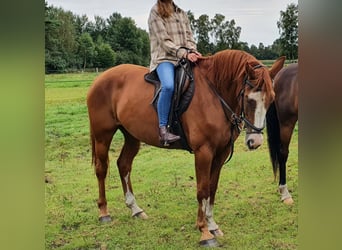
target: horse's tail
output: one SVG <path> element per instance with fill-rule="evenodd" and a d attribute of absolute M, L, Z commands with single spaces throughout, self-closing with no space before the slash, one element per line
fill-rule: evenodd
<path fill-rule="evenodd" d="M 278 169 L 279 169 L 280 146 L 280 130 L 276 107 L 274 101 L 270 106 L 267 112 L 266 117 L 267 132 L 268 140 L 267 138 L 269 151 L 273 169 L 274 176 L 276 179 Z"/>

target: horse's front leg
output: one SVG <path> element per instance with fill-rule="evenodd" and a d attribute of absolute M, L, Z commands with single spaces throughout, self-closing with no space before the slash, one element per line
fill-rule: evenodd
<path fill-rule="evenodd" d="M 219 228 L 214 219 L 214 214 L 213 214 L 215 199 L 220 173 L 222 166 L 222 162 L 216 163 L 218 162 L 214 160 L 213 164 L 212 164 L 210 180 L 210 200 L 208 209 L 206 211 L 206 217 L 208 225 L 208 228 L 211 234 L 212 234 L 216 237 L 217 236 L 222 236 L 224 235 L 222 231 Z"/>
<path fill-rule="evenodd" d="M 214 247 L 219 245 L 213 234 L 209 231 L 209 225 L 213 228 L 213 223 L 217 224 L 213 220 L 212 213 L 212 209 L 210 193 L 210 174 L 211 170 L 212 155 L 209 149 L 202 146 L 195 154 L 195 163 L 197 186 L 198 214 L 197 215 L 197 226 L 201 233 L 200 241 L 200 245 L 205 246 Z M 208 224 L 208 217 L 210 222 Z"/>

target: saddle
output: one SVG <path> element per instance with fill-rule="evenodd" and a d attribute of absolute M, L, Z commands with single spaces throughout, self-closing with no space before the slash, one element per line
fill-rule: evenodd
<path fill-rule="evenodd" d="M 180 120 L 180 116 L 186 111 L 192 99 L 194 92 L 195 87 L 192 69 L 192 63 L 188 60 L 184 58 L 181 58 L 175 67 L 175 84 L 174 93 L 172 99 L 171 108 L 168 121 L 168 126 L 171 132 L 177 134 L 181 136 L 181 142 L 183 149 L 188 150 L 191 154 L 193 150 L 189 147 L 182 125 Z M 151 103 L 157 112 L 157 106 L 159 95 L 161 88 L 160 80 L 157 74 L 156 70 L 152 71 L 152 72 L 145 74 L 144 79 L 149 83 L 153 84 L 155 88 L 154 96 Z"/>

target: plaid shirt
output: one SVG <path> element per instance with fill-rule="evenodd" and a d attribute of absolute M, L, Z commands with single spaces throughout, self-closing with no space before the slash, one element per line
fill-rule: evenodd
<path fill-rule="evenodd" d="M 158 10 L 157 3 L 151 9 L 148 21 L 149 31 L 150 44 L 151 48 L 151 54 L 150 71 L 152 71 L 157 67 L 159 63 L 166 61 L 176 64 L 178 60 L 178 58 L 183 56 L 185 52 L 184 50 L 180 50 L 177 56 L 176 55 L 177 49 L 182 46 L 186 47 L 190 49 L 196 50 L 196 44 L 190 27 L 190 23 L 186 13 L 181 9 L 175 5 L 175 12 L 168 19 L 164 19 L 159 15 Z"/>

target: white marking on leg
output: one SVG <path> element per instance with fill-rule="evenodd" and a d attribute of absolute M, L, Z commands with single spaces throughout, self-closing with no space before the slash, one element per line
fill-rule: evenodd
<path fill-rule="evenodd" d="M 219 228 L 215 221 L 214 222 L 213 211 L 213 205 L 209 205 L 206 211 L 206 216 L 208 224 L 208 228 L 211 232 L 213 230 L 217 230 Z"/>
<path fill-rule="evenodd" d="M 283 184 L 285 185 L 279 185 L 279 191 L 281 195 L 281 201 L 284 201 L 286 199 L 292 198 L 291 194 L 290 193 L 287 188 L 287 184 Z"/>
<path fill-rule="evenodd" d="M 208 229 L 211 230 L 209 231 L 218 229 L 218 225 L 215 222 L 213 216 L 213 205 L 210 205 L 210 197 L 207 198 L 209 199 L 203 199 L 202 202 L 202 210 L 203 212 L 206 216 L 207 223 L 208 225 Z"/>
<path fill-rule="evenodd" d="M 209 206 L 210 201 L 210 197 L 206 198 L 208 199 L 203 199 L 202 202 L 202 210 L 205 215 L 207 210 L 207 209 Z"/>
<path fill-rule="evenodd" d="M 130 172 L 128 172 L 127 176 L 123 179 L 125 179 L 126 187 L 127 191 L 125 195 L 125 202 L 126 206 L 130 208 L 132 212 L 132 216 L 133 216 L 139 213 L 143 212 L 143 211 L 137 204 L 135 198 L 133 194 L 129 188 L 128 183 Z"/>
<path fill-rule="evenodd" d="M 259 128 L 263 127 L 266 114 L 267 110 L 266 110 L 264 101 L 265 99 L 265 95 L 261 95 L 263 94 L 260 92 L 253 92 L 248 95 L 248 98 L 252 99 L 256 101 L 256 108 L 254 116 L 254 127 L 255 125 L 258 129 Z"/>

